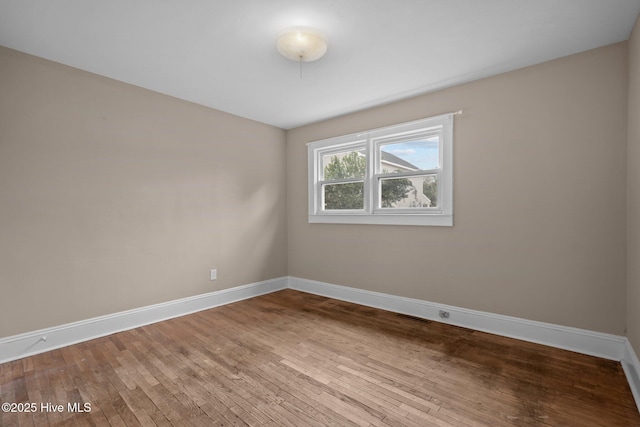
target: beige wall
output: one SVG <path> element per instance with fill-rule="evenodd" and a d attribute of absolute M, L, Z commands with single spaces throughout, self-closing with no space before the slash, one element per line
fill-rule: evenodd
<path fill-rule="evenodd" d="M 289 275 L 513 316 L 623 335 L 625 324 L 625 169 L 627 117 L 627 43 L 621 43 L 293 130 L 287 133 L 287 178 Z M 455 226 L 451 228 L 403 226 L 356 226 L 307 223 L 307 142 L 457 110 L 464 109 L 464 116 L 456 117 L 454 130 L 455 176 Z"/>
<path fill-rule="evenodd" d="M 285 131 L 2 48 L 0 50 L 0 337 L 107 314 L 286 275 Z M 218 267 L 219 281 L 208 281 L 209 269 Z"/>
<path fill-rule="evenodd" d="M 640 211 L 640 135 L 638 127 L 638 26 L 629 45 L 631 85 L 627 87 L 627 46 L 626 42 L 289 131 L 285 153 L 285 131 L 2 48 L 0 50 L 0 337 L 290 274 L 294 276 L 621 335 L 627 321 L 631 342 L 640 347 L 640 268 L 632 262 L 640 250 L 640 227 L 635 219 Z M 306 142 L 463 109 L 455 124 L 455 224 L 454 228 L 307 224 Z M 625 211 L 629 213 L 627 315 L 625 320 Z M 629 98 L 628 177 L 624 167 L 627 150 L 627 94 Z M 219 269 L 219 281 L 209 282 L 208 269 Z M 624 195 L 628 180 L 629 203 Z"/>
<path fill-rule="evenodd" d="M 628 105 L 628 146 L 627 181 L 628 185 L 627 194 L 628 201 L 627 208 L 628 231 L 627 244 L 627 303 L 626 307 L 627 319 L 627 329 L 628 337 L 633 346 L 636 353 L 640 355 L 640 118 L 640 18 L 639 18 L 632 33 L 629 43 L 629 82 Z"/>

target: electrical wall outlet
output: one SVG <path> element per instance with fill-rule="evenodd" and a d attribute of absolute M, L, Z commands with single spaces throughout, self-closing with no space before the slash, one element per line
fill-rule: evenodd
<path fill-rule="evenodd" d="M 214 269 L 210 270 L 210 280 L 212 281 L 217 279 L 217 269 Z"/>

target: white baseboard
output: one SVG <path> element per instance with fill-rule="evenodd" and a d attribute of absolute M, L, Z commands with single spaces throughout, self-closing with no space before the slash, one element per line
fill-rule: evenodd
<path fill-rule="evenodd" d="M 638 409 L 640 410 L 640 362 L 629 340 L 625 338 L 624 354 L 621 363 L 633 394 Z"/>
<path fill-rule="evenodd" d="M 100 337 L 211 308 L 273 292 L 287 288 L 287 277 L 274 279 L 167 302 L 85 320 L 4 338 L 0 339 L 0 363 L 3 363 Z"/>
<path fill-rule="evenodd" d="M 612 360 L 621 361 L 624 355 L 625 337 L 558 325 L 534 321 L 419 300 L 331 284 L 293 277 L 289 277 L 289 288 L 354 303 L 450 324 L 467 328 L 545 345 Z M 448 319 L 442 319 L 439 315 L 440 310 L 448 311 L 450 315 Z"/>

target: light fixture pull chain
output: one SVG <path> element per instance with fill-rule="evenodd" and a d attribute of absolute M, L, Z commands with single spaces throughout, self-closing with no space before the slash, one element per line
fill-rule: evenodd
<path fill-rule="evenodd" d="M 300 79 L 302 79 L 302 55 L 300 55 L 299 58 L 299 63 L 300 75 Z"/>

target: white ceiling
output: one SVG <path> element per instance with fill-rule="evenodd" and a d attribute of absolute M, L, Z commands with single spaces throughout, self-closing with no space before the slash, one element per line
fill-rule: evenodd
<path fill-rule="evenodd" d="M 287 129 L 366 108 L 628 39 L 640 8 L 639 0 L 106 0 L 0 0 L 0 45 L 186 100 Z M 276 38 L 284 28 L 301 25 L 317 28 L 328 36 L 329 46 L 326 56 L 318 62 L 303 64 L 303 80 L 299 76 L 298 64 L 280 57 L 275 48 Z"/>

